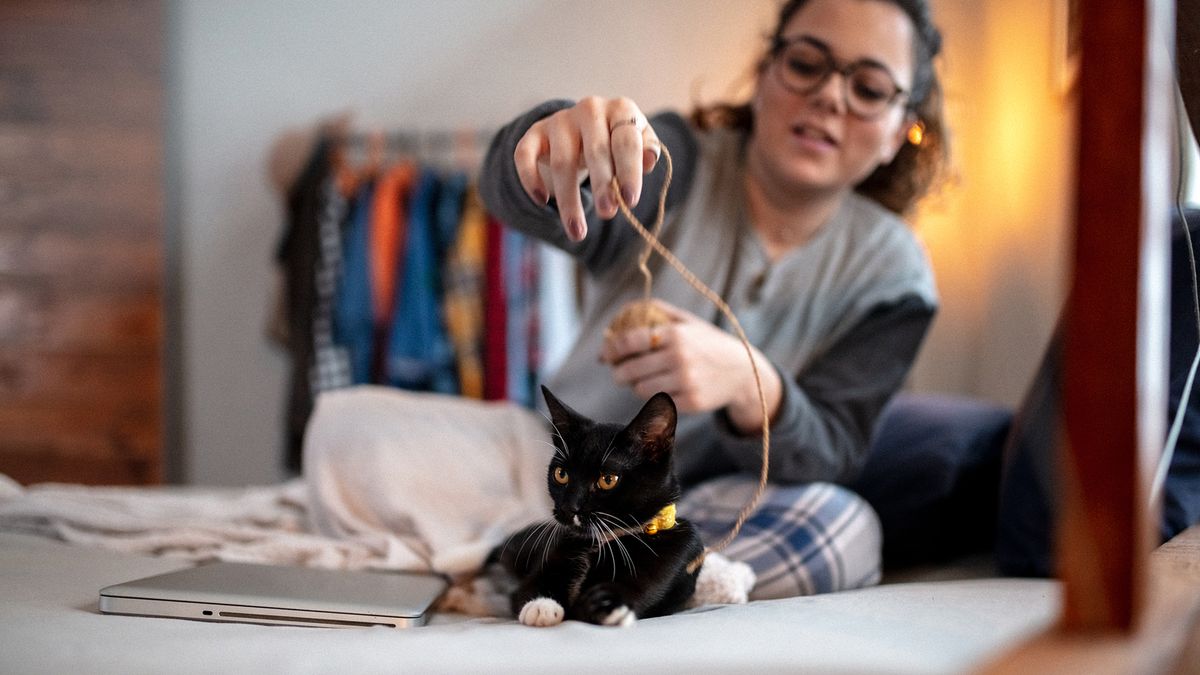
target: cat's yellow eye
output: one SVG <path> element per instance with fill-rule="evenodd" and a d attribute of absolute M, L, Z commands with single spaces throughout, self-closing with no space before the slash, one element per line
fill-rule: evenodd
<path fill-rule="evenodd" d="M 603 474 L 597 481 L 597 486 L 603 490 L 611 490 L 616 486 L 619 480 L 619 476 L 612 474 Z"/>
<path fill-rule="evenodd" d="M 553 476 L 555 481 L 559 484 L 566 484 L 569 480 L 569 476 L 566 470 L 560 466 L 554 468 Z"/>

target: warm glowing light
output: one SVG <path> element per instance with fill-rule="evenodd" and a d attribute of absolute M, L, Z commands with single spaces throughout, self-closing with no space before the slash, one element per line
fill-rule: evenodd
<path fill-rule="evenodd" d="M 917 121 L 910 126 L 907 133 L 907 138 L 910 143 L 915 146 L 919 146 L 923 140 L 925 130 L 925 126 L 923 122 Z"/>

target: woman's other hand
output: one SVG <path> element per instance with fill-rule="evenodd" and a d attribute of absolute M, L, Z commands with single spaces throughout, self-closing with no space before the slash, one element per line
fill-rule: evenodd
<path fill-rule="evenodd" d="M 610 365 L 614 380 L 620 385 L 629 387 L 643 400 L 660 391 L 670 394 L 681 413 L 710 412 L 724 407 L 735 427 L 745 433 L 755 433 L 762 428 L 762 411 L 753 373 L 744 347 L 737 337 L 690 313 L 660 300 L 654 300 L 671 318 L 671 323 L 653 328 L 637 328 L 606 336 L 600 356 L 601 361 Z M 769 415 L 773 416 L 780 405 L 782 384 L 776 370 L 762 353 L 752 346 L 751 350 L 761 377 Z"/>
<path fill-rule="evenodd" d="M 546 205 L 551 197 L 556 199 L 560 217 L 567 235 L 574 242 L 586 237 L 586 222 L 579 185 L 590 177 L 596 211 L 602 219 L 612 218 L 618 212 L 618 203 L 612 180 L 616 176 L 626 203 L 632 207 L 640 199 L 643 173 L 653 170 L 662 147 L 646 117 L 634 102 L 626 98 L 586 97 L 572 107 L 561 110 L 533 124 L 517 144 L 514 154 L 514 161 L 523 189 L 537 203 Z"/>

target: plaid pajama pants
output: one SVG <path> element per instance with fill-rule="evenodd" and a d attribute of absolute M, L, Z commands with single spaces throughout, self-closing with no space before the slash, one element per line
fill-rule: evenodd
<path fill-rule="evenodd" d="M 757 583 L 749 597 L 754 600 L 807 595 L 859 588 L 876 584 L 880 580 L 882 533 L 877 515 L 861 497 L 842 487 L 825 482 L 793 485 L 768 485 L 757 509 L 722 553 L 728 558 L 749 564 L 757 576 Z M 679 514 L 696 526 L 706 544 L 713 544 L 725 536 L 757 486 L 757 479 L 744 476 L 730 475 L 704 482 L 685 493 L 679 504 Z"/>

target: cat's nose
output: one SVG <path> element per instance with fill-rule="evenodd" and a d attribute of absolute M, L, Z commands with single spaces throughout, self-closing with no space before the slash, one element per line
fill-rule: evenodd
<path fill-rule="evenodd" d="M 575 527 L 582 527 L 582 522 L 578 508 L 574 508 L 567 506 L 558 509 L 556 514 L 559 518 L 559 520 L 565 524 L 569 524 Z"/>

